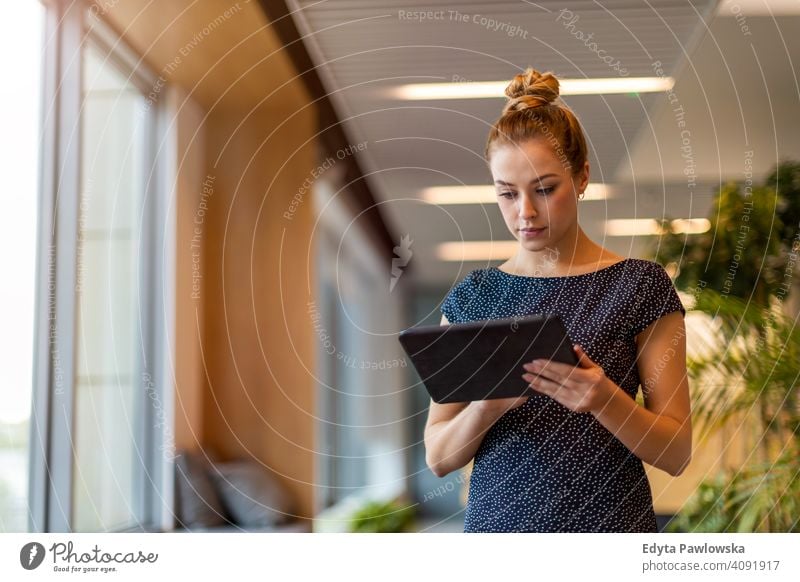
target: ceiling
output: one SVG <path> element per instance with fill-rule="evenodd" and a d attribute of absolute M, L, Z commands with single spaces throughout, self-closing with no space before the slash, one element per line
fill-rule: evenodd
<path fill-rule="evenodd" d="M 644 237 L 606 237 L 605 221 L 609 218 L 706 216 L 714 187 L 723 179 L 743 177 L 745 149 L 754 149 L 753 170 L 763 173 L 775 162 L 778 151 L 800 158 L 797 79 L 792 74 L 800 56 L 800 15 L 764 13 L 763 9 L 735 16 L 728 1 L 715 13 L 715 0 L 616 0 L 571 2 L 571 28 L 560 1 L 439 2 L 435 3 L 352 0 L 289 0 L 288 5 L 350 141 L 367 146 L 356 155 L 393 237 L 411 236 L 415 277 L 428 284 L 448 285 L 484 263 L 442 262 L 435 257 L 436 244 L 447 241 L 511 239 L 495 205 L 430 205 L 420 200 L 420 189 L 434 185 L 489 184 L 491 178 L 482 156 L 487 131 L 502 109 L 504 99 L 401 101 L 388 97 L 387 89 L 406 83 L 469 81 L 505 81 L 527 66 L 568 78 L 614 77 L 617 73 L 576 37 L 578 30 L 623 64 L 631 76 L 655 76 L 653 62 L 660 61 L 665 74 L 676 77 L 675 89 L 690 133 L 691 157 L 697 185 L 688 185 L 677 117 L 665 94 L 565 96 L 564 101 L 578 114 L 588 137 L 592 181 L 610 184 L 610 200 L 581 202 L 580 224 L 593 240 L 621 254 L 639 254 Z M 408 12 L 439 10 L 438 14 L 422 22 Z M 752 4 L 755 0 L 742 0 L 737 6 Z"/>

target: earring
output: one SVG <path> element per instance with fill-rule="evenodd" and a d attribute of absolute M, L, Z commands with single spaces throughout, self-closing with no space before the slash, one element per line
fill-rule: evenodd
<path fill-rule="evenodd" d="M 579 192 L 578 199 L 581 200 L 583 199 L 585 195 L 585 191 Z"/>

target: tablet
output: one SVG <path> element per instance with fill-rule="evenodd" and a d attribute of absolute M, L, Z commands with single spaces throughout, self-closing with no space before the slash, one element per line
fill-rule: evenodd
<path fill-rule="evenodd" d="M 536 394 L 521 376 L 526 372 L 522 365 L 540 357 L 577 366 L 578 359 L 572 348 L 573 344 L 560 317 L 554 313 L 510 318 L 483 320 L 458 324 L 417 326 L 401 331 L 398 338 L 434 402 L 447 403 L 522 396 Z"/>

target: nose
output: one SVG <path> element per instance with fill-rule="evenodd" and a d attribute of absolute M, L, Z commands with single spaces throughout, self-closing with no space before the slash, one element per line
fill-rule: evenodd
<path fill-rule="evenodd" d="M 529 195 L 521 194 L 518 198 L 518 205 L 519 215 L 521 219 L 526 219 L 537 216 L 537 213 L 532 199 Z"/>

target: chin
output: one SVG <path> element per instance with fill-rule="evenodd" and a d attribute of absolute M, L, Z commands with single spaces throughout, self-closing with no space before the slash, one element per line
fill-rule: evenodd
<path fill-rule="evenodd" d="M 528 251 L 540 253 L 538 252 L 545 252 L 551 247 L 544 242 L 538 242 L 534 243 L 524 243 L 519 246 Z"/>
<path fill-rule="evenodd" d="M 550 237 L 543 237 L 535 239 L 525 239 L 521 237 L 516 237 L 521 246 L 528 248 L 542 248 L 546 246 L 550 240 Z"/>

